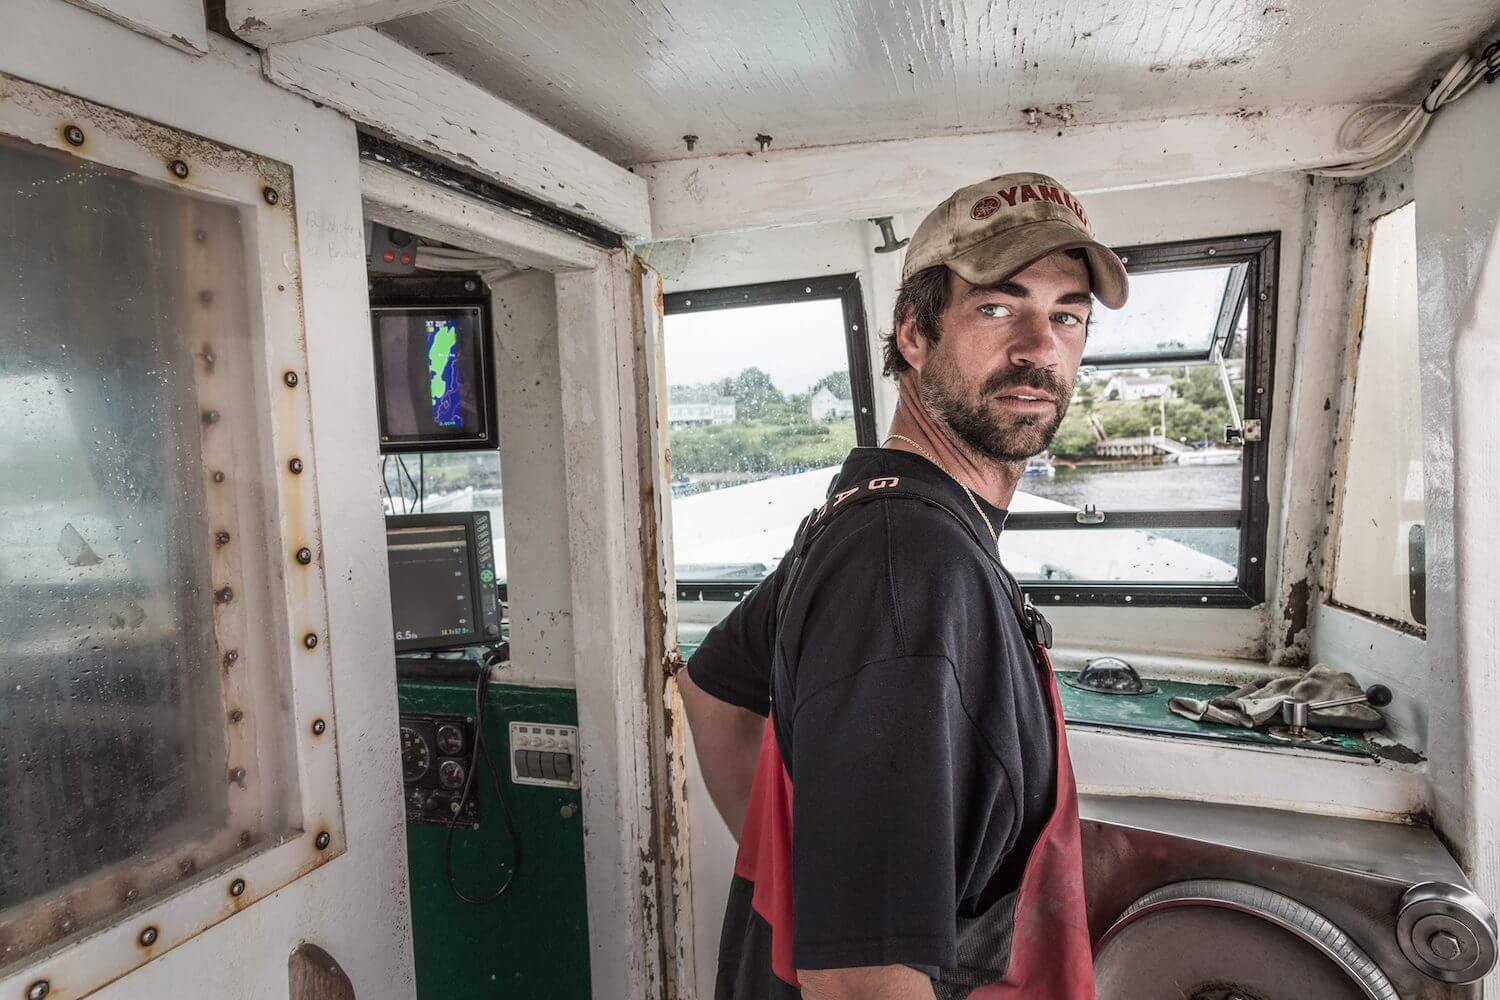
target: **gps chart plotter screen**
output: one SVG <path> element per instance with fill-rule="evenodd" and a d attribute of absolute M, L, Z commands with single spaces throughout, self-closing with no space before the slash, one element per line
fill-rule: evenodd
<path fill-rule="evenodd" d="M 467 306 L 422 307 L 375 307 L 372 311 L 381 441 L 384 450 L 408 450 L 421 447 L 465 445 L 478 448 L 493 443 L 486 410 L 490 396 L 480 309 Z"/>

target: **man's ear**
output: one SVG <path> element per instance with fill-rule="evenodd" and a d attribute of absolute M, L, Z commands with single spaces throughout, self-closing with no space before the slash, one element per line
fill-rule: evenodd
<path fill-rule="evenodd" d="M 915 321 L 909 310 L 907 314 L 898 322 L 896 328 L 896 346 L 911 368 L 919 373 L 925 365 L 931 345 L 925 336 L 918 331 Z"/>

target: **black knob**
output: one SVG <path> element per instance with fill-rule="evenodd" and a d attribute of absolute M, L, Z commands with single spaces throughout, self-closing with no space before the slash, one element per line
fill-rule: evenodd
<path fill-rule="evenodd" d="M 1364 691 L 1370 705 L 1377 707 L 1383 707 L 1390 704 L 1393 696 L 1391 691 L 1387 686 L 1379 684 L 1373 684 Z"/>

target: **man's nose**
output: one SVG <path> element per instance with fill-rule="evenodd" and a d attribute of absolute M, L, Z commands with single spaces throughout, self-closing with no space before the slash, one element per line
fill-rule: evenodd
<path fill-rule="evenodd" d="M 1045 311 L 1028 311 L 1019 323 L 1012 325 L 1013 336 L 1008 346 L 1007 359 L 1013 367 L 1055 368 L 1061 359 L 1056 336 L 1050 318 Z"/>

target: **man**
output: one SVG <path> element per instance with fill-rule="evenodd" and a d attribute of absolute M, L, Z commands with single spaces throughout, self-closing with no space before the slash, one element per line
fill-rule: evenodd
<path fill-rule="evenodd" d="M 1080 202 L 1053 180 L 1037 174 L 1011 174 L 961 189 L 928 215 L 911 239 L 885 355 L 885 372 L 899 378 L 899 400 L 885 448 L 856 448 L 779 568 L 707 636 L 681 684 L 705 782 L 740 845 L 722 937 L 716 1000 L 1014 1000 L 1085 1000 L 1094 994 L 1083 908 L 1076 799 L 1055 688 L 1043 648 L 1051 633 L 998 561 L 998 535 L 1027 457 L 1045 451 L 1069 404 L 1094 298 L 1115 309 L 1124 304 L 1128 283 L 1120 259 L 1095 240 Z"/>

